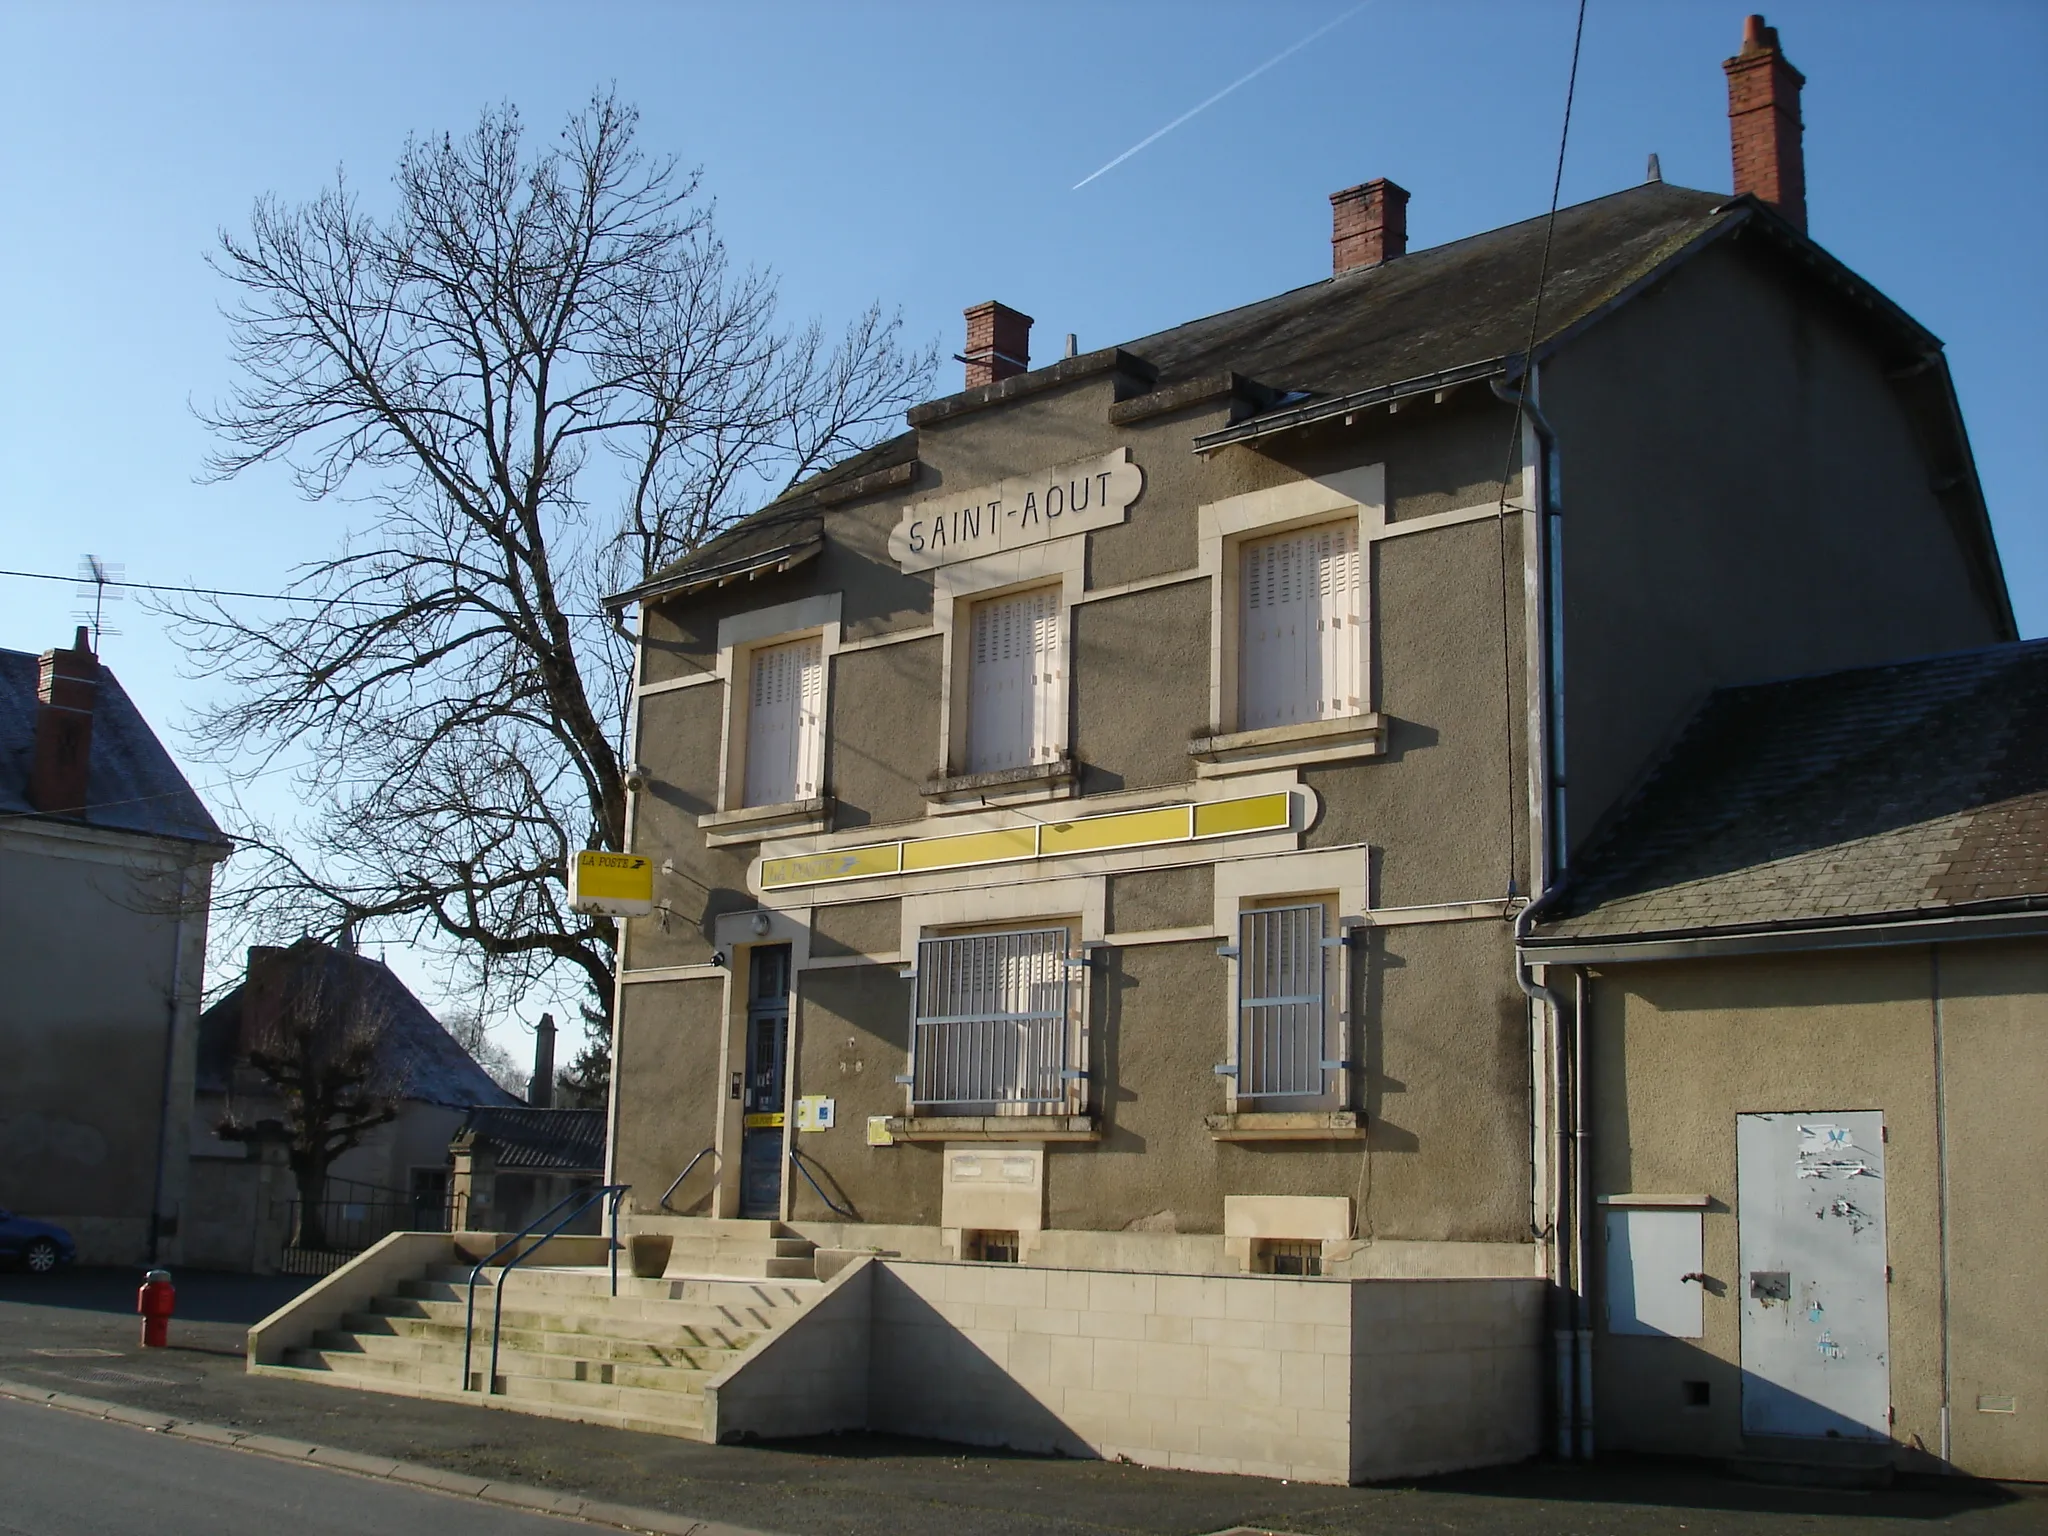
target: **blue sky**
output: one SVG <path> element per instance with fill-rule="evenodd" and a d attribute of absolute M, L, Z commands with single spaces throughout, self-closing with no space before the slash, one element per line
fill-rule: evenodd
<path fill-rule="evenodd" d="M 124 563 L 129 577 L 273 591 L 291 565 L 335 545 L 350 509 L 302 503 L 275 474 L 214 486 L 196 479 L 207 441 L 187 402 L 215 398 L 228 381 L 220 286 L 201 261 L 219 227 L 240 228 L 257 193 L 308 196 L 340 165 L 377 196 L 407 132 L 466 128 L 482 103 L 510 99 L 545 133 L 602 83 L 642 107 L 644 145 L 700 165 L 734 253 L 777 269 L 789 312 L 841 320 L 874 298 L 902 307 L 910 334 L 958 350 L 963 306 L 995 297 L 1033 314 L 1041 360 L 1072 330 L 1088 350 L 1315 279 L 1328 270 L 1328 192 L 1382 174 L 1411 189 L 1411 245 L 1420 248 L 1543 211 L 1548 199 L 1573 13 L 1571 0 L 1375 0 L 1284 61 L 1077 192 L 1073 184 L 1206 97 L 1347 10 L 1352 0 L 1057 4 L 588 4 L 61 5 L 12 0 L 0 15 L 9 86 L 0 97 L 0 292 L 3 567 L 70 573 L 86 550 Z M 2034 490 L 2045 439 L 2033 361 L 2047 352 L 2048 8 L 2029 0 L 1844 1 L 1770 6 L 1788 55 L 1804 72 L 1812 234 L 1947 341 L 2024 635 L 2048 634 L 2048 516 Z M 1744 4 L 1591 0 L 1564 196 L 1572 202 L 1638 182 L 1653 150 L 1668 181 L 1716 190 L 1730 184 L 1721 60 L 1738 47 Z M 127 602 L 105 656 L 168 739 L 200 695 L 155 621 Z M 69 635 L 72 589 L 0 579 L 0 645 L 36 651 Z"/>

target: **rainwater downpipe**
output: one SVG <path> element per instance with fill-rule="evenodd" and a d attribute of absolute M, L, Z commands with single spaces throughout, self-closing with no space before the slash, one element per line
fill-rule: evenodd
<path fill-rule="evenodd" d="M 1577 1449 L 1578 1458 L 1589 1461 L 1594 1457 L 1593 1336 L 1588 1266 L 1593 1215 L 1590 1168 L 1590 1099 L 1587 1054 L 1588 1021 L 1592 1002 L 1592 980 L 1586 967 L 1575 970 L 1575 1000 L 1572 1029 L 1572 1136 L 1571 1183 L 1574 1196 L 1573 1251 Z"/>
<path fill-rule="evenodd" d="M 1516 918 L 1516 981 L 1525 994 L 1542 1008 L 1551 1025 L 1552 1104 L 1554 1187 L 1551 1234 L 1560 1283 L 1553 1293 L 1553 1360 L 1555 1372 L 1555 1450 L 1560 1459 L 1591 1455 L 1589 1298 L 1583 1269 L 1584 1223 L 1570 1124 L 1569 1060 L 1562 1022 L 1565 1011 L 1554 989 L 1535 980 L 1522 946 L 1533 924 L 1555 898 L 1566 868 L 1563 640 L 1560 614 L 1562 519 L 1560 459 L 1555 431 L 1534 399 L 1535 369 L 1531 366 L 1519 391 L 1490 380 L 1495 396 L 1516 407 L 1536 435 L 1535 519 L 1538 637 L 1542 655 L 1534 757 L 1542 780 L 1542 844 L 1534 859 L 1537 896 Z M 1580 1403 L 1588 1404 L 1582 1429 Z"/>

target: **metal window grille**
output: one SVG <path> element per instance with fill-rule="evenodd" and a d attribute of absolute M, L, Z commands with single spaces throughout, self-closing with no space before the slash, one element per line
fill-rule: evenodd
<path fill-rule="evenodd" d="M 1329 975 L 1325 944 L 1325 906 L 1317 904 L 1251 910 L 1241 915 L 1239 955 L 1239 1025 L 1236 1095 L 1239 1099 L 1317 1095 L 1324 1092 Z"/>
<path fill-rule="evenodd" d="M 1266 1239 L 1258 1243 L 1256 1272 L 1283 1276 L 1316 1277 L 1323 1274 L 1321 1242 L 1312 1240 Z"/>
<path fill-rule="evenodd" d="M 1074 991 L 1068 963 L 1068 935 L 1064 928 L 926 939 L 919 942 L 912 1036 L 912 1095 L 915 1106 L 1018 1105 L 1049 1107 L 1066 1103 Z"/>

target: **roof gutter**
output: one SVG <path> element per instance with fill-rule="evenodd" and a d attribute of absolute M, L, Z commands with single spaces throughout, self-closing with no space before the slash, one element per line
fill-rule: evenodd
<path fill-rule="evenodd" d="M 1685 930 L 1638 938 L 1576 939 L 1535 937 L 1518 924 L 1517 945 L 1526 965 L 1607 965 L 1915 945 L 1929 943 L 2048 936 L 2048 898 L 2033 898 L 2041 904 L 2020 911 L 1957 914 L 1798 928 L 1755 929 L 1733 933 L 1708 929 Z"/>
<path fill-rule="evenodd" d="M 817 556 L 822 549 L 823 535 L 817 533 L 734 561 L 694 568 L 650 581 L 603 598 L 600 604 L 614 616 L 632 603 L 690 592 L 704 587 L 726 585 L 742 578 L 757 579 L 789 570 Z"/>
<path fill-rule="evenodd" d="M 1326 399 L 1311 401 L 1256 417 L 1194 438 L 1194 452 L 1205 454 L 1233 444 L 1248 442 L 1425 394 L 1432 394 L 1507 373 L 1507 358 L 1493 358 Z"/>

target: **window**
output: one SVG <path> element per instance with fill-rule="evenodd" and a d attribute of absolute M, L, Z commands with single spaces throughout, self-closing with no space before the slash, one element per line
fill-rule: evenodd
<path fill-rule="evenodd" d="M 1013 1230 L 971 1230 L 963 1233 L 962 1258 L 970 1261 L 990 1263 L 1018 1263 L 1020 1250 L 1019 1233 Z"/>
<path fill-rule="evenodd" d="M 1318 1240 L 1270 1238 L 1257 1240 L 1254 1246 L 1254 1272 L 1281 1276 L 1318 1277 L 1322 1275 L 1323 1244 Z"/>
<path fill-rule="evenodd" d="M 817 798 L 822 790 L 824 657 L 820 638 L 814 637 L 752 652 L 743 804 L 749 807 L 787 804 Z"/>
<path fill-rule="evenodd" d="M 1067 929 L 1055 928 L 922 939 L 918 945 L 912 1038 L 912 1099 L 916 1109 L 960 1113 L 982 1112 L 984 1106 L 1014 1112 L 1058 1113 L 1068 1101 L 1070 1042 L 1075 1032 L 1075 989 L 1070 979 Z"/>
<path fill-rule="evenodd" d="M 1254 909 L 1241 914 L 1238 953 L 1238 1022 L 1236 1096 L 1240 1101 L 1321 1095 L 1325 1091 L 1328 1067 L 1326 1024 L 1332 973 L 1326 936 L 1327 909 L 1320 903 Z"/>
<path fill-rule="evenodd" d="M 1269 537 L 1242 545 L 1238 729 L 1247 731 L 1320 721 L 1363 713 L 1362 583 L 1358 531 L 1354 520 Z"/>
<path fill-rule="evenodd" d="M 1046 587 L 974 603 L 971 620 L 967 701 L 966 771 L 974 775 L 1054 762 L 1061 757 L 1065 745 L 1066 701 L 1060 588 Z"/>

